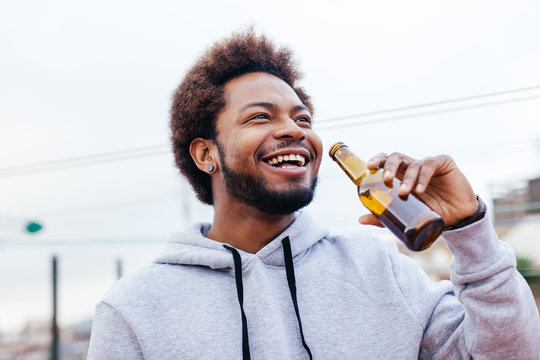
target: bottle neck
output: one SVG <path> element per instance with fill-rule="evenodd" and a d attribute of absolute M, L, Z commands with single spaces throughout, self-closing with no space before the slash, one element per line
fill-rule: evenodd
<path fill-rule="evenodd" d="M 347 146 L 344 145 L 333 151 L 332 157 L 349 177 L 355 185 L 360 185 L 361 180 L 366 174 L 367 168 L 366 163 L 349 150 Z"/>

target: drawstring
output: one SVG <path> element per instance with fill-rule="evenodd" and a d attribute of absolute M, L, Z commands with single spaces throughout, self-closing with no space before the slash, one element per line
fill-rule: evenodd
<path fill-rule="evenodd" d="M 282 241 L 284 256 L 287 278 L 288 283 L 299 327 L 302 343 L 311 360 L 313 359 L 311 351 L 305 340 L 297 301 L 296 290 L 296 284 L 294 271 L 294 267 L 291 248 L 289 237 L 285 237 Z"/>
<path fill-rule="evenodd" d="M 296 285 L 291 247 L 289 237 L 285 237 L 282 241 L 287 280 L 297 319 L 303 346 L 308 354 L 310 360 L 313 359 L 311 351 L 305 340 L 298 306 L 296 291 Z M 243 290 L 242 271 L 241 256 L 237 250 L 227 245 L 222 245 L 232 253 L 234 263 L 237 294 L 240 306 L 242 319 L 242 340 L 243 360 L 250 360 L 249 340 L 248 337 L 247 320 L 243 306 Z"/>
<path fill-rule="evenodd" d="M 223 245 L 227 250 L 231 251 L 233 257 L 235 272 L 235 276 L 237 292 L 238 300 L 240 305 L 242 321 L 242 342 L 243 360 L 250 360 L 249 340 L 248 338 L 247 319 L 244 311 L 243 304 L 243 290 L 242 271 L 241 256 L 237 250 L 227 245 Z"/>

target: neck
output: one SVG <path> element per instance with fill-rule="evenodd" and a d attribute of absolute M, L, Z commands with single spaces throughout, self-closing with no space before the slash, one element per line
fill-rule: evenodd
<path fill-rule="evenodd" d="M 215 211 L 212 226 L 206 237 L 220 242 L 227 243 L 238 249 L 251 253 L 255 253 L 259 251 L 289 226 L 294 220 L 294 214 L 278 215 L 272 215 L 251 207 L 244 204 L 237 204 L 233 205 L 229 203 L 226 207 L 219 204 L 214 204 Z"/>

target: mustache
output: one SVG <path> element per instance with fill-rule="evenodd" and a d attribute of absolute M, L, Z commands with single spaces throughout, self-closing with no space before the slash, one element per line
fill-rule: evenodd
<path fill-rule="evenodd" d="M 302 141 L 294 140 L 285 140 L 273 145 L 269 147 L 263 149 L 259 149 L 256 154 L 257 159 L 260 159 L 267 154 L 277 151 L 284 148 L 291 147 L 300 147 L 304 149 L 309 152 L 310 156 L 309 160 L 313 160 L 315 158 L 315 154 L 312 148 L 311 148 L 306 144 Z"/>

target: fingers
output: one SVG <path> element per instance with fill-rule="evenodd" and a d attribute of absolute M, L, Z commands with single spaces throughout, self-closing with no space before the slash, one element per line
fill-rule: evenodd
<path fill-rule="evenodd" d="M 377 218 L 372 214 L 367 214 L 362 216 L 361 216 L 358 221 L 362 224 L 365 225 L 372 225 L 380 227 L 384 227 L 383 226 Z"/>
<path fill-rule="evenodd" d="M 400 153 L 395 152 L 390 155 L 386 155 L 385 153 L 379 153 L 369 160 L 367 167 L 368 169 L 373 170 L 379 168 L 384 168 L 383 179 L 385 181 L 390 181 L 397 176 L 398 172 L 404 171 L 409 165 L 415 161 L 414 159 L 405 155 Z"/>
<path fill-rule="evenodd" d="M 440 161 L 436 158 L 425 158 L 419 165 L 419 171 L 416 179 L 411 178 L 407 183 L 407 187 L 411 189 L 415 186 L 414 191 L 418 194 L 424 193 L 432 178 L 439 167 Z M 416 180 L 416 186 L 414 184 L 414 180 Z"/>
<path fill-rule="evenodd" d="M 367 168 L 370 170 L 374 170 L 383 167 L 387 158 L 388 158 L 388 155 L 384 153 L 379 153 L 370 159 L 367 164 Z"/>
<path fill-rule="evenodd" d="M 393 153 L 389 155 L 381 153 L 372 158 L 368 163 L 368 169 L 384 168 L 383 181 L 388 182 L 397 177 L 402 181 L 399 190 L 399 195 L 405 196 L 414 191 L 416 194 L 421 194 L 425 192 L 432 179 L 435 175 L 439 175 L 445 172 L 449 162 L 452 163 L 452 159 L 446 155 L 442 155 L 434 157 L 429 157 L 419 160 L 410 157 L 400 153 Z"/>
<path fill-rule="evenodd" d="M 417 162 L 413 162 L 407 169 L 403 177 L 398 193 L 401 196 L 405 196 L 409 194 L 413 189 L 417 180 L 421 170 L 421 165 Z M 417 187 L 418 189 L 418 184 Z"/>
<path fill-rule="evenodd" d="M 384 164 L 383 180 L 386 182 L 390 181 L 397 176 L 399 171 L 406 171 L 410 164 L 415 160 L 411 158 L 400 153 L 393 153 L 389 156 L 388 156 Z"/>

